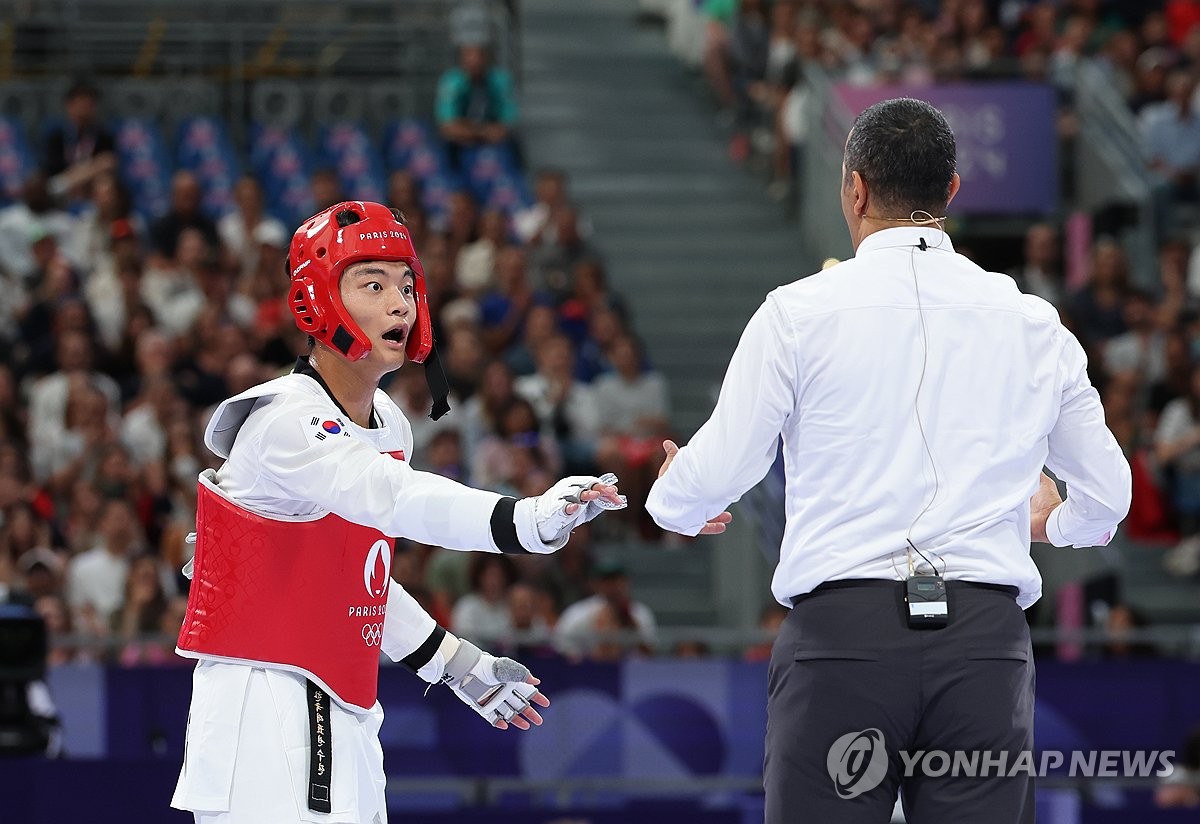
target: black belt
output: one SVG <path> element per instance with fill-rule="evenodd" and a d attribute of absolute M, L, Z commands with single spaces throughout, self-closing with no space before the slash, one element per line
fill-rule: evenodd
<path fill-rule="evenodd" d="M 809 592 L 790 598 L 793 607 L 799 602 L 813 595 L 833 590 L 863 588 L 874 589 L 901 588 L 905 585 L 903 581 L 876 579 L 840 579 L 822 583 Z M 960 580 L 947 580 L 946 584 L 949 591 L 962 587 L 997 591 L 1007 595 L 1015 600 L 1020 591 L 1016 586 Z"/>
<path fill-rule="evenodd" d="M 327 814 L 331 812 L 332 760 L 332 740 L 329 698 L 326 692 L 311 681 L 307 679 L 306 686 L 309 721 L 310 759 L 307 804 L 309 810 Z"/>

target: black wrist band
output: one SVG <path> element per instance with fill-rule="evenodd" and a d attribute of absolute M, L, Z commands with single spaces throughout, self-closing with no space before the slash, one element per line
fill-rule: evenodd
<path fill-rule="evenodd" d="M 443 639 L 446 635 L 446 630 L 440 626 L 436 626 L 429 637 L 413 652 L 400 661 L 415 672 L 429 662 L 437 652 Z"/>
<path fill-rule="evenodd" d="M 521 543 L 518 537 L 515 522 L 515 509 L 516 499 L 511 497 L 502 497 L 495 505 L 490 520 L 490 526 L 493 540 L 502 553 L 509 554 L 527 554 L 530 552 Z"/>

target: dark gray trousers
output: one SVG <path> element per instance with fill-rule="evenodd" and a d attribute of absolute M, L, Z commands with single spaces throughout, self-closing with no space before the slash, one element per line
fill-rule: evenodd
<path fill-rule="evenodd" d="M 799 598 L 781 628 L 771 656 L 764 772 L 767 824 L 887 824 L 899 789 L 909 824 L 1029 824 L 1034 821 L 1033 779 L 1027 775 L 997 777 L 996 759 L 1005 752 L 1008 766 L 1033 745 L 1034 668 L 1027 623 L 1011 592 L 947 581 L 950 622 L 944 629 L 909 629 L 902 582 L 865 581 L 849 587 L 839 582 Z M 919 767 L 905 778 L 901 750 L 912 756 L 917 751 L 983 751 L 992 753 L 992 777 L 951 776 L 926 777 Z M 872 748 L 883 749 L 870 769 Z"/>

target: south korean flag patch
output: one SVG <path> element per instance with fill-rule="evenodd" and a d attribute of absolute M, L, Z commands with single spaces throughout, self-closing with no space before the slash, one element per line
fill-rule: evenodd
<path fill-rule="evenodd" d="M 351 437 L 345 419 L 339 416 L 327 417 L 308 416 L 303 419 L 302 426 L 309 445 L 314 446 L 344 437 Z"/>

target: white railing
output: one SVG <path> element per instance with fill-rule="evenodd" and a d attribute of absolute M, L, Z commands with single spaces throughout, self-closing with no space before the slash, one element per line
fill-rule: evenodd
<path fill-rule="evenodd" d="M 1157 288 L 1156 249 L 1159 229 L 1152 196 L 1154 181 L 1149 168 L 1149 158 L 1133 114 L 1102 68 L 1092 61 L 1086 61 L 1080 65 L 1076 75 L 1074 106 L 1079 125 L 1075 154 L 1075 207 L 1092 212 L 1116 204 L 1132 205 L 1137 216 L 1137 222 L 1122 239 L 1139 282 L 1150 288 Z"/>

